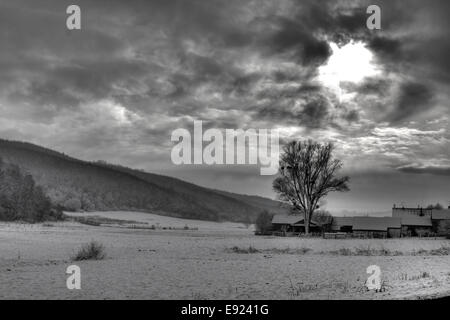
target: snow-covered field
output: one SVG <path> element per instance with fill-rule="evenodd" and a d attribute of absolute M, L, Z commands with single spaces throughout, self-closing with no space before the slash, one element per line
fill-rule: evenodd
<path fill-rule="evenodd" d="M 64 222 L 36 225 L 0 223 L 0 299 L 241 299 L 411 299 L 450 295 L 450 255 L 415 254 L 421 249 L 428 251 L 450 246 L 450 240 L 419 239 L 371 240 L 354 239 L 336 240 L 266 237 L 253 235 L 253 228 L 236 223 L 220 223 L 180 219 L 135 212 L 97 212 L 72 214 L 79 216 L 96 216 L 139 222 L 143 229 L 133 228 L 134 223 L 93 226 L 72 222 Z M 106 248 L 106 260 L 73 262 L 69 259 L 78 247 L 91 240 L 100 241 Z M 386 291 L 378 293 L 366 290 L 364 284 L 368 276 L 366 270 L 369 265 L 378 265 L 381 269 Z M 73 263 L 81 268 L 81 290 L 67 290 L 65 269 Z M 398 253 L 387 256 L 342 255 L 338 251 L 343 248 L 354 250 L 361 248 L 382 249 Z M 255 249 L 253 253 L 245 253 L 249 247 Z M 191 230 L 182 230 L 187 225 Z M 155 229 L 147 228 L 154 225 Z"/>

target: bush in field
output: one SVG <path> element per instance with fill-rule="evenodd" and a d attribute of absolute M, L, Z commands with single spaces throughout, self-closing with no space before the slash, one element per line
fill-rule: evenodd
<path fill-rule="evenodd" d="M 247 248 L 242 248 L 235 246 L 231 248 L 230 251 L 234 253 L 244 254 L 259 253 L 260 251 L 252 246 L 250 246 Z"/>
<path fill-rule="evenodd" d="M 38 222 L 49 219 L 56 220 L 62 217 L 62 212 L 56 208 L 52 208 L 52 204 L 50 200 L 46 195 L 41 187 L 36 185 L 32 176 L 23 172 L 18 166 L 6 163 L 0 158 L 0 220 L 12 221 L 17 220 L 22 220 L 28 222 Z"/>
<path fill-rule="evenodd" d="M 270 214 L 267 210 L 263 210 L 265 211 L 260 212 L 257 217 L 255 223 L 256 233 L 259 234 L 266 234 L 270 233 L 272 226 L 272 222 L 273 214 Z"/>
<path fill-rule="evenodd" d="M 106 256 L 104 245 L 100 243 L 95 241 L 92 241 L 88 243 L 83 245 L 76 253 L 71 259 L 74 261 L 91 260 L 101 260 L 105 258 Z"/>
<path fill-rule="evenodd" d="M 416 232 L 419 237 L 423 237 L 428 236 L 430 232 L 428 230 L 424 229 L 417 229 Z"/>
<path fill-rule="evenodd" d="M 65 210 L 73 212 L 80 211 L 81 209 L 81 202 L 79 199 L 75 198 L 70 198 L 64 202 L 63 206 Z"/>

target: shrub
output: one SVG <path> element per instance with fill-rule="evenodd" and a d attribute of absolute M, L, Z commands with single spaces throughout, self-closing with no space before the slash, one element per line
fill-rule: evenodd
<path fill-rule="evenodd" d="M 305 254 L 313 250 L 310 248 L 304 247 L 302 247 L 294 251 L 297 253 L 300 254 Z"/>
<path fill-rule="evenodd" d="M 348 256 L 353 254 L 352 250 L 348 248 L 340 248 L 336 253 L 340 255 Z"/>
<path fill-rule="evenodd" d="M 267 210 L 263 210 L 265 211 L 260 212 L 257 217 L 255 222 L 256 232 L 258 234 L 263 234 L 261 235 L 269 234 L 272 228 L 272 222 L 273 214 L 270 214 Z"/>
<path fill-rule="evenodd" d="M 106 256 L 104 245 L 100 243 L 95 241 L 92 241 L 88 243 L 83 245 L 78 251 L 71 259 L 74 261 L 91 260 L 101 260 L 105 258 Z"/>
<path fill-rule="evenodd" d="M 69 198 L 71 199 L 67 199 L 64 203 L 63 206 L 65 210 L 73 212 L 80 211 L 81 209 L 81 202 L 79 199 L 75 198 Z"/>
<path fill-rule="evenodd" d="M 74 217 L 73 220 L 82 224 L 93 226 L 99 226 L 102 224 L 94 217 Z"/>
<path fill-rule="evenodd" d="M 328 211 L 322 210 L 318 210 L 314 212 L 313 217 L 312 219 L 320 224 L 324 232 L 328 232 L 331 231 L 331 226 L 333 221 L 333 217 Z"/>
<path fill-rule="evenodd" d="M 236 246 L 235 246 L 231 248 L 231 252 L 235 253 L 244 254 L 259 253 L 260 251 L 252 246 L 250 246 L 247 248 L 240 248 Z"/>
<path fill-rule="evenodd" d="M 450 247 L 442 246 L 439 248 L 430 250 L 429 253 L 431 255 L 450 255 Z"/>

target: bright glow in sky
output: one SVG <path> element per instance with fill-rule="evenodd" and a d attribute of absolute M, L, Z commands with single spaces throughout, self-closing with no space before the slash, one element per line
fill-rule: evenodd
<path fill-rule="evenodd" d="M 372 62 L 373 54 L 365 46 L 363 42 L 351 42 L 339 48 L 335 43 L 330 43 L 333 52 L 326 65 L 319 68 L 319 80 L 329 87 L 336 90 L 339 95 L 342 95 L 340 83 L 346 81 L 355 83 L 360 82 L 363 78 L 379 74 L 380 72 Z"/>

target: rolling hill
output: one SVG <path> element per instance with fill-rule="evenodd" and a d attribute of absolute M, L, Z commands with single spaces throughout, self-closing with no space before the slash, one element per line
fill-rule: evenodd
<path fill-rule="evenodd" d="M 67 208 L 90 211 L 99 210 L 127 210 L 144 211 L 177 217 L 218 221 L 236 221 L 245 222 L 252 221 L 261 210 L 266 209 L 274 213 L 286 211 L 278 202 L 265 198 L 254 196 L 240 195 L 206 188 L 174 178 L 155 174 L 103 162 L 86 162 L 49 149 L 25 142 L 11 141 L 0 139 L 0 157 L 6 162 L 16 164 L 33 176 L 36 181 L 53 201 Z"/>

